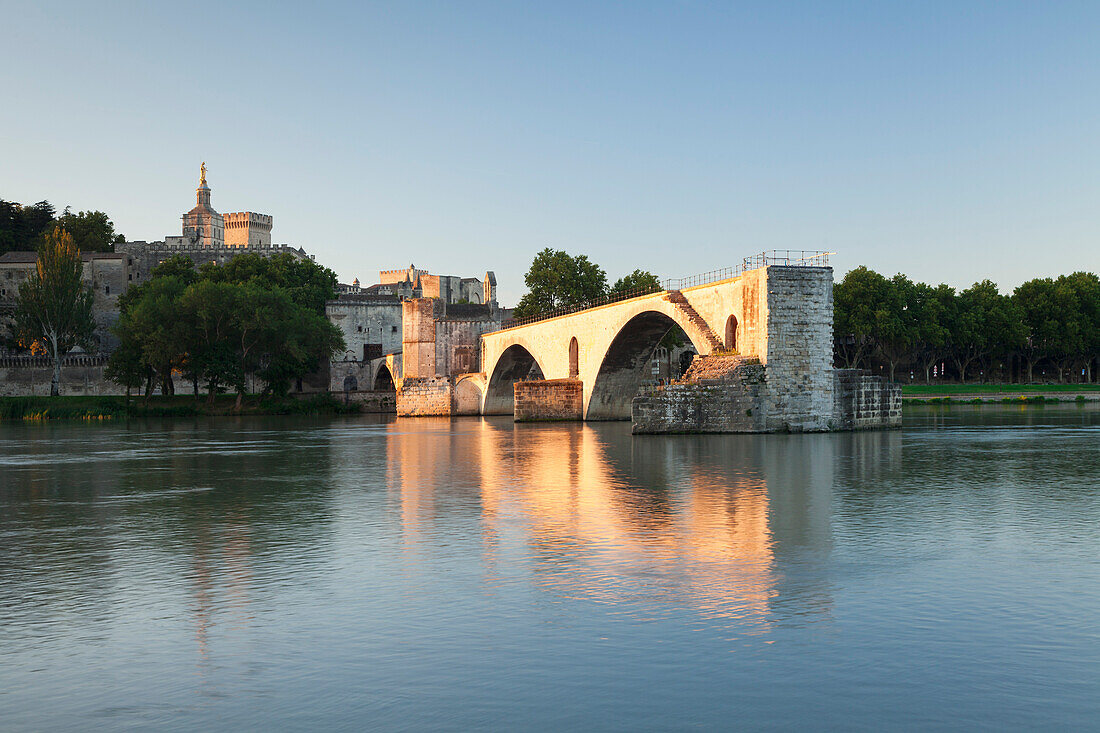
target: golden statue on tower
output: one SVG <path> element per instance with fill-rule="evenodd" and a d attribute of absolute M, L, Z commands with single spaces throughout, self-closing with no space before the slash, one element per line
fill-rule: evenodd
<path fill-rule="evenodd" d="M 201 175 L 200 182 L 200 186 L 206 186 L 206 168 L 205 161 L 203 161 L 200 167 Z"/>

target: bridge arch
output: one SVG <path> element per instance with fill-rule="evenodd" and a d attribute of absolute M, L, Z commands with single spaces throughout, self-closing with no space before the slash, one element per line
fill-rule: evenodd
<path fill-rule="evenodd" d="M 650 378 L 649 368 L 652 355 L 665 335 L 674 327 L 681 327 L 698 353 L 708 353 L 698 334 L 670 314 L 659 310 L 646 310 L 633 316 L 619 327 L 599 362 L 599 368 L 592 376 L 585 416 L 585 420 L 617 420 L 630 418 L 632 401 L 640 386 Z"/>
<path fill-rule="evenodd" d="M 395 381 L 392 374 L 388 366 L 383 362 L 378 369 L 373 380 L 372 389 L 375 391 L 396 391 Z"/>
<path fill-rule="evenodd" d="M 482 411 L 484 415 L 503 414 L 514 415 L 514 383 L 528 377 L 539 379 L 544 379 L 544 372 L 536 358 L 527 347 L 518 343 L 514 343 L 504 350 L 496 362 L 486 388 Z"/>

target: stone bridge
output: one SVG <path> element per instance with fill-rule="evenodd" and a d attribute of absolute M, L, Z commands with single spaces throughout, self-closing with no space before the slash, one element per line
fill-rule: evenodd
<path fill-rule="evenodd" d="M 397 401 L 398 415 L 514 415 L 516 419 L 634 420 L 634 432 L 709 432 L 816 431 L 892 426 L 900 421 L 900 390 L 855 373 L 842 373 L 833 368 L 833 276 L 822 255 L 798 261 L 760 256 L 757 266 L 693 284 L 625 299 L 480 335 L 479 372 L 459 374 L 438 372 L 435 361 L 438 342 L 429 302 L 407 301 L 403 307 L 403 361 Z M 698 355 L 684 381 L 636 399 L 652 381 L 652 356 L 664 336 L 676 326 L 683 330 Z"/>
<path fill-rule="evenodd" d="M 650 381 L 649 364 L 655 348 L 671 327 L 680 326 L 700 356 L 728 350 L 766 359 L 768 339 L 768 268 L 761 268 L 730 278 L 678 290 L 666 290 L 483 335 L 481 362 L 486 381 L 481 402 L 481 414 L 513 414 L 514 382 L 531 377 L 551 380 L 576 379 L 582 384 L 581 416 L 586 420 L 630 419 L 632 400 L 642 384 Z M 814 268 L 831 285 L 831 269 Z"/>

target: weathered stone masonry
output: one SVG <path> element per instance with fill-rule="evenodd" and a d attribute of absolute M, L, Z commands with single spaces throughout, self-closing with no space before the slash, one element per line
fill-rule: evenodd
<path fill-rule="evenodd" d="M 901 386 L 856 370 L 837 370 L 832 367 L 832 269 L 801 267 L 768 267 L 767 272 L 767 338 L 766 363 L 753 368 L 735 358 L 719 354 L 698 357 L 681 382 L 635 398 L 632 405 L 633 433 L 730 432 L 811 432 L 887 428 L 901 425 Z"/>
<path fill-rule="evenodd" d="M 582 420 L 583 392 L 581 381 L 574 379 L 520 381 L 514 384 L 515 405 L 514 418 L 516 422 L 529 421 Z"/>

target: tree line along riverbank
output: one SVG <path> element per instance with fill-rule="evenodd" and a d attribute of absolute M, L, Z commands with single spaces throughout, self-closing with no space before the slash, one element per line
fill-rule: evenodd
<path fill-rule="evenodd" d="M 911 280 L 902 273 L 888 278 L 862 265 L 846 274 L 834 287 L 834 329 L 836 366 L 869 369 L 892 380 L 907 377 L 927 383 L 939 382 L 1031 384 L 1050 381 L 1095 384 L 1100 360 L 1100 277 L 1092 272 L 1031 279 L 1004 295 L 992 281 L 984 280 L 958 292 L 946 284 L 935 286 Z"/>
<path fill-rule="evenodd" d="M 220 395 L 212 401 L 188 396 L 155 396 L 148 399 L 117 396 L 68 396 L 54 397 L 40 396 L 0 397 L 0 421 L 33 421 L 58 419 L 94 421 L 146 417 L 236 416 L 245 415 L 319 415 L 358 414 L 363 406 L 354 402 L 347 404 L 333 394 L 318 394 L 302 398 L 247 395 L 238 408 L 236 395 Z"/>

